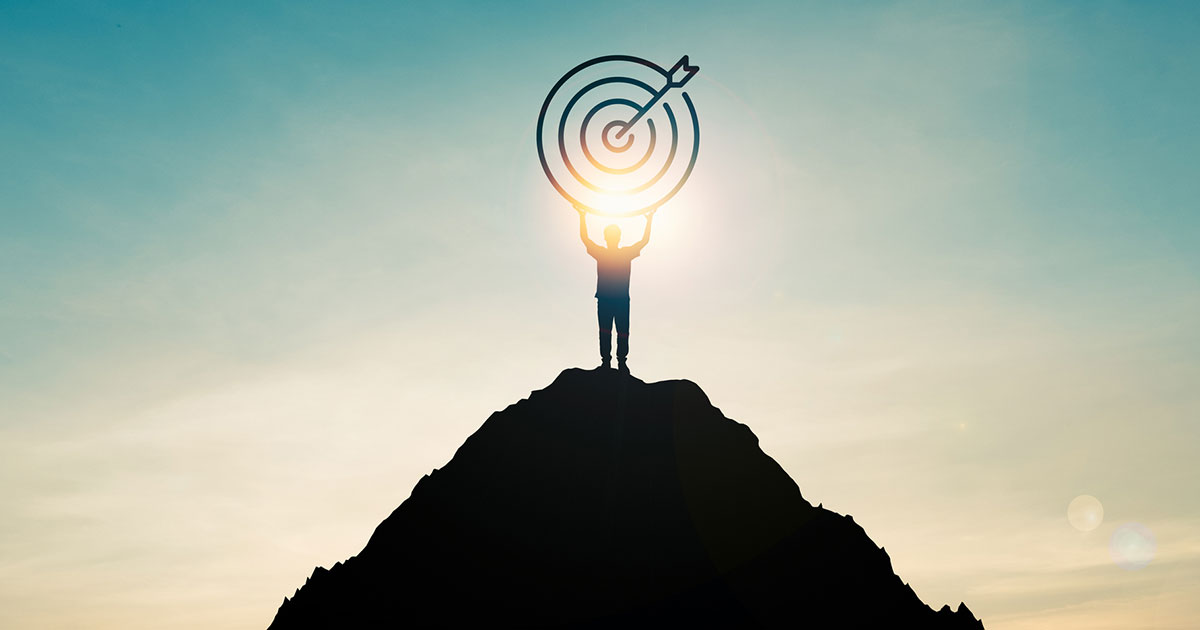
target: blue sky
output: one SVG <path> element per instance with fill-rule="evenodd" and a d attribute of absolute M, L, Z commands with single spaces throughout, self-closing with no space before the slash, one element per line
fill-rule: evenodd
<path fill-rule="evenodd" d="M 854 514 L 921 596 L 935 606 L 964 600 L 993 628 L 1185 628 L 1200 612 L 1187 593 L 1200 574 L 1200 505 L 1194 456 L 1200 407 L 1200 219 L 1196 171 L 1200 11 L 1188 3 L 695 3 L 359 4 L 6 3 L 0 6 L 0 506 L 0 625 L 22 627 L 260 627 L 310 570 L 351 556 L 423 473 L 443 463 L 488 414 L 547 384 L 561 368 L 595 363 L 591 261 L 576 241 L 574 212 L 555 196 L 537 164 L 532 131 L 544 93 L 571 66 L 599 54 L 633 54 L 669 64 L 686 52 L 703 70 L 689 86 L 704 132 L 699 161 L 685 190 L 657 214 L 653 242 L 634 266 L 632 364 L 642 379 L 694 379 L 729 416 L 750 426 L 813 502 Z M 1145 569 L 1125 571 L 1110 556 L 1110 537 L 1124 522 L 1140 522 L 1156 534 L 1157 555 Z M 1105 505 L 1104 524 L 1083 534 L 1067 523 L 1067 504 L 1087 493 Z"/>

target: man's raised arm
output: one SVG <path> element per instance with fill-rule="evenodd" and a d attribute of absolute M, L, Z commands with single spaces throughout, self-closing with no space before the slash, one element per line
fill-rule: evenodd
<path fill-rule="evenodd" d="M 586 210 L 582 209 L 577 206 L 575 208 L 579 214 L 580 220 L 580 238 L 590 254 L 595 249 L 600 249 L 600 246 L 591 240 L 588 235 L 586 219 Z"/>
<path fill-rule="evenodd" d="M 641 240 L 630 247 L 634 249 L 639 252 L 644 247 L 647 245 L 650 237 L 653 217 L 656 210 L 652 210 L 647 214 L 645 215 L 646 221 L 644 232 Z"/>

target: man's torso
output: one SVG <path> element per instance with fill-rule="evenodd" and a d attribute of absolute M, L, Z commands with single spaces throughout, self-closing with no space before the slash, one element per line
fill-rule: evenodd
<path fill-rule="evenodd" d="M 623 248 L 615 250 L 598 247 L 598 251 L 590 252 L 597 261 L 597 282 L 596 297 L 611 299 L 628 299 L 632 259 L 637 256 L 638 252 L 632 248 Z"/>

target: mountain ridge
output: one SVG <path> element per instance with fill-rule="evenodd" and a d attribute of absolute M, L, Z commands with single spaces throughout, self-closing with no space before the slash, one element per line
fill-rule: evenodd
<path fill-rule="evenodd" d="M 409 497 L 379 525 L 360 553 L 326 570 L 318 567 L 291 599 L 286 597 L 269 629 L 425 626 L 657 627 L 689 623 L 723 627 L 873 627 L 983 628 L 967 607 L 931 609 L 894 573 L 890 558 L 853 519 L 807 503 L 794 480 L 761 449 L 750 427 L 726 418 L 696 383 L 682 379 L 648 383 L 616 370 L 565 369 L 550 385 L 490 416 L 445 465 L 420 479 Z"/>

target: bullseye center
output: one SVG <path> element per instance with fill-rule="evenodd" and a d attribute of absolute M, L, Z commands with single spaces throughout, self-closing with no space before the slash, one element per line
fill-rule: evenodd
<path fill-rule="evenodd" d="M 613 152 L 619 153 L 629 149 L 632 144 L 635 136 L 631 133 L 626 134 L 621 145 L 613 145 L 613 138 L 625 125 L 625 121 L 612 121 L 605 126 L 602 132 L 602 142 L 607 149 Z"/>

